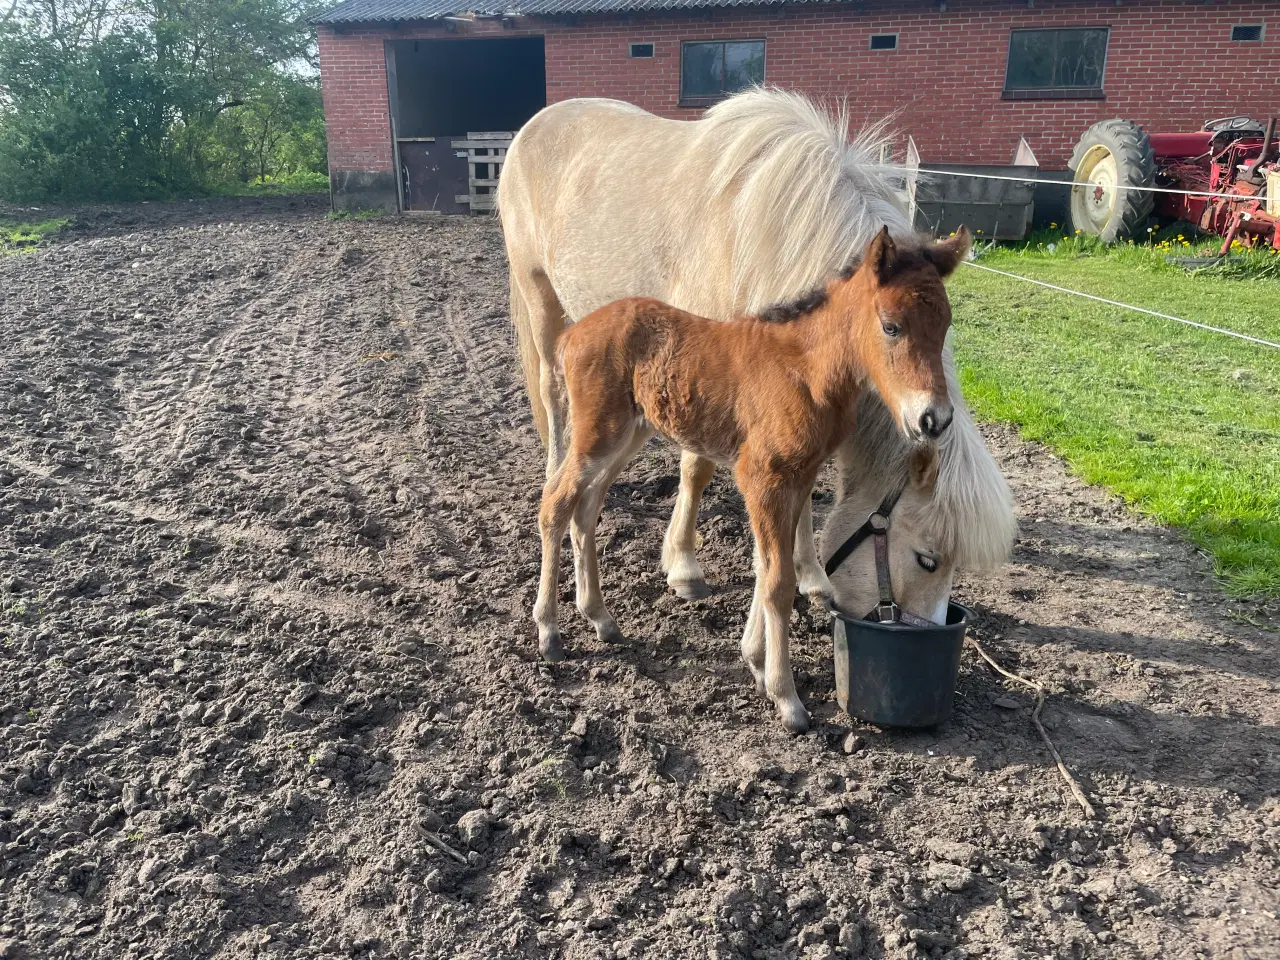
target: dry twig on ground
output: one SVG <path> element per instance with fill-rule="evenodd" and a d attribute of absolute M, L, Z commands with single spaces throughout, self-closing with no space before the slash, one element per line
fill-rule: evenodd
<path fill-rule="evenodd" d="M 1055 760 L 1059 772 L 1073 795 L 1085 812 L 1086 817 L 1091 818 L 1095 817 L 1095 810 L 1078 782 L 1068 770 L 1040 720 L 1040 714 L 1045 701 L 1045 693 L 1042 685 L 1005 670 L 986 652 L 976 640 L 967 637 L 967 641 L 984 660 L 1000 674 L 1006 678 L 1020 683 L 1036 691 L 1037 700 L 1031 719 Z"/>

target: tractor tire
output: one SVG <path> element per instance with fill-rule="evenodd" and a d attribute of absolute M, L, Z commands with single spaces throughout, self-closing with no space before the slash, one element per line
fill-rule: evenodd
<path fill-rule="evenodd" d="M 1117 190 L 1116 186 L 1154 187 L 1157 170 L 1153 151 L 1148 137 L 1140 126 L 1130 121 L 1114 119 L 1098 122 L 1088 129 L 1074 149 L 1070 163 L 1075 183 L 1089 185 L 1072 187 L 1069 206 L 1071 225 L 1074 230 L 1111 242 L 1139 235 L 1154 209 L 1154 194 L 1145 191 Z"/>

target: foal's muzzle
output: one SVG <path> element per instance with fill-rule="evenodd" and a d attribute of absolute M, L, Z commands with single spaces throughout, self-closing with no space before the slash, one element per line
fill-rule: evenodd
<path fill-rule="evenodd" d="M 950 406 L 943 408 L 931 406 L 922 413 L 919 419 L 919 427 L 922 434 L 930 439 L 936 439 L 951 425 L 953 418 L 953 410 Z"/>

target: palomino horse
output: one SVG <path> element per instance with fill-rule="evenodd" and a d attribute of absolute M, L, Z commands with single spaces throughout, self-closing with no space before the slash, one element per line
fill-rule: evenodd
<path fill-rule="evenodd" d="M 511 145 L 499 188 L 499 205 L 510 264 L 511 308 L 535 422 L 548 447 L 548 476 L 565 453 L 564 402 L 555 372 L 555 343 L 566 324 L 624 296 L 649 296 L 703 317 L 727 321 L 801 296 L 859 256 L 883 225 L 904 242 L 913 235 L 892 180 L 901 173 L 876 163 L 880 141 L 872 134 L 847 142 L 848 116 L 829 116 L 802 97 L 777 91 L 753 90 L 728 98 L 693 122 L 664 120 L 626 103 L 600 99 L 564 101 L 544 109 L 524 126 Z M 940 439 L 937 481 L 926 486 L 910 482 L 907 456 L 877 466 L 869 482 L 907 485 L 892 518 L 890 556 L 898 602 L 921 613 L 945 612 L 955 568 L 991 568 L 1007 559 L 1015 528 L 1009 490 L 967 413 L 953 374 L 947 378 L 957 422 Z M 699 500 L 715 465 L 688 452 L 682 459 L 679 496 L 664 543 L 663 564 L 670 586 L 683 597 L 706 592 L 705 578 L 694 553 Z M 878 596 L 871 550 L 855 551 L 834 576 L 836 599 L 845 610 L 871 609 Z M 875 427 L 883 406 L 870 396 L 839 460 L 856 464 L 898 452 Z M 795 552 L 801 590 L 828 598 L 833 588 L 817 561 L 808 500 L 798 524 Z M 850 489 L 831 516 L 858 526 L 885 492 Z"/>
<path fill-rule="evenodd" d="M 591 313 L 559 336 L 559 370 L 567 399 L 569 443 L 565 458 L 545 485 L 539 519 L 543 556 L 535 618 L 541 655 L 554 661 L 564 657 L 556 615 L 561 542 L 572 522 L 577 572 L 577 606 L 605 642 L 621 639 L 618 625 L 605 607 L 598 582 L 595 529 L 606 492 L 619 471 L 656 431 L 709 461 L 732 466 L 750 517 L 756 548 L 756 586 L 742 653 L 760 689 L 774 702 L 787 731 L 804 732 L 810 719 L 795 689 L 788 649 L 789 617 L 797 585 L 792 550 L 802 505 L 809 497 L 819 469 L 853 428 L 858 399 L 873 388 L 894 417 L 899 432 L 914 441 L 935 441 L 954 419 L 941 356 L 951 312 L 942 283 L 969 250 L 968 233 L 916 250 L 900 250 L 885 228 L 872 242 L 858 266 L 799 302 L 729 323 L 702 318 L 647 298 L 625 298 Z M 764 637 L 753 625 L 763 617 Z"/>

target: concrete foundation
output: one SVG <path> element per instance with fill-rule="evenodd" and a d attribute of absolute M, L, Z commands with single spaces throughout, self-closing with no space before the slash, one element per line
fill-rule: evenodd
<path fill-rule="evenodd" d="M 388 172 L 348 171 L 337 170 L 330 172 L 331 201 L 333 210 L 354 210 L 379 209 L 391 213 L 398 212 L 398 195 L 394 173 Z"/>

